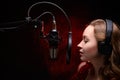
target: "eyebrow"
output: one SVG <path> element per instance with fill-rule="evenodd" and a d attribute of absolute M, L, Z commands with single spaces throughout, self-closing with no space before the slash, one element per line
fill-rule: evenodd
<path fill-rule="evenodd" d="M 84 34 L 82 38 L 84 39 L 87 38 L 87 39 L 89 38 L 85 35 Z"/>

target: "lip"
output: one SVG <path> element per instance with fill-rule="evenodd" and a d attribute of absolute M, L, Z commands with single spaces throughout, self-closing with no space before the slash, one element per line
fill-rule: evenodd
<path fill-rule="evenodd" d="M 79 51 L 80 55 L 83 55 L 83 52 L 81 50 Z"/>
<path fill-rule="evenodd" d="M 83 50 L 81 49 L 78 51 L 81 53 L 83 53 Z"/>
<path fill-rule="evenodd" d="M 80 55 L 83 55 L 82 51 L 81 53 L 80 51 Z"/>

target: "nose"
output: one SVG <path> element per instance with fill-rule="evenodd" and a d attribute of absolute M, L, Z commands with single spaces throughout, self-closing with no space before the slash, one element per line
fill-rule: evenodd
<path fill-rule="evenodd" d="M 82 40 L 77 46 L 77 47 L 82 48 Z"/>

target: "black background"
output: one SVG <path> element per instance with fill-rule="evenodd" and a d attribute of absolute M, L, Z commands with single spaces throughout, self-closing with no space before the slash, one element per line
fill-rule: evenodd
<path fill-rule="evenodd" d="M 6 80 L 12 79 L 13 80 L 45 80 L 49 79 L 50 80 L 67 80 L 73 74 L 68 75 L 68 73 L 63 72 L 62 74 L 54 75 L 55 74 L 55 70 L 53 73 L 49 71 L 48 70 L 49 66 L 47 65 L 46 64 L 46 59 L 44 56 L 44 54 L 40 54 L 38 53 L 43 52 L 38 49 L 40 46 L 42 51 L 43 50 L 45 49 L 41 47 L 41 43 L 39 46 L 39 40 L 38 38 L 34 39 L 32 38 L 36 36 L 32 35 L 34 34 L 33 28 L 27 28 L 25 27 L 24 29 L 16 31 L 12 31 L 0 32 L 0 51 L 1 67 L 2 67 L 0 72 L 3 74 L 0 78 Z M 120 15 L 119 9 L 120 11 L 119 2 L 116 0 L 108 0 L 110 1 L 104 0 L 46 0 L 54 3 L 58 5 L 63 9 L 65 10 L 69 17 L 73 16 L 76 18 L 78 18 L 83 22 L 79 23 L 84 25 L 90 21 L 97 18 L 106 18 L 111 19 L 119 24 L 120 24 Z M 35 3 L 38 2 L 43 1 L 41 0 L 18 0 L 14 1 L 10 0 L 2 0 L 0 3 L 0 24 L 3 23 L 12 22 L 21 20 L 25 20 L 25 17 L 27 17 L 27 11 L 30 6 Z M 47 60 L 48 64 L 56 65 L 57 61 L 55 64 L 50 63 Z M 36 40 L 36 43 L 33 42 L 33 40 Z M 77 65 L 74 67 L 73 68 L 75 69 Z M 60 65 L 63 66 L 67 66 L 65 65 Z M 3 27 L 4 26 L 0 26 L 1 27 Z M 76 64 L 78 64 L 77 61 Z"/>
<path fill-rule="evenodd" d="M 119 13 L 120 6 L 119 8 L 119 2 L 116 0 L 109 0 L 111 1 L 105 0 L 106 1 L 102 0 L 73 0 L 75 1 L 71 0 L 45 0 L 47 1 L 53 2 L 55 3 L 64 9 L 68 15 L 74 15 L 82 17 L 85 17 L 90 19 L 99 18 L 109 18 L 118 22 L 119 22 L 119 17 L 120 19 L 119 15 L 120 11 Z M 16 1 L 9 0 L 5 1 L 7 0 L 2 0 L 0 4 L 0 17 L 1 21 L 13 21 L 18 19 L 19 20 L 24 19 L 27 15 L 27 11 L 29 7 L 33 4 L 37 2 L 44 1 L 44 0 L 24 0 L 24 1 L 22 0 Z"/>

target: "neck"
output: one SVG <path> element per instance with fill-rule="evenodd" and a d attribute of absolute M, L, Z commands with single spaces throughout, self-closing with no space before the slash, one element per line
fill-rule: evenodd
<path fill-rule="evenodd" d="M 98 77 L 100 68 L 103 66 L 104 61 L 104 57 L 102 56 L 95 58 L 90 61 L 93 66 L 93 68 L 94 69 L 90 70 L 90 74 L 96 77 Z"/>

